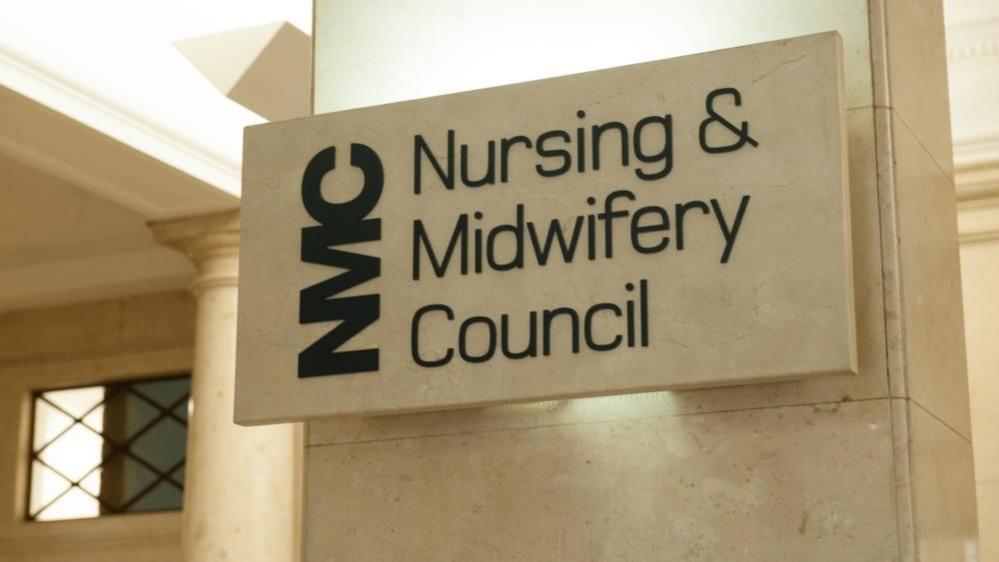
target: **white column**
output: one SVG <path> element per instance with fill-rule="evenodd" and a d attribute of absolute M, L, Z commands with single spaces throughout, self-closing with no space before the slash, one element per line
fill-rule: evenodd
<path fill-rule="evenodd" d="M 290 562 L 297 559 L 298 548 L 301 430 L 298 424 L 273 425 L 249 428 L 239 427 L 233 423 L 233 406 L 236 340 L 239 221 L 238 210 L 222 213 L 154 223 L 150 225 L 157 241 L 186 253 L 196 265 L 197 273 L 191 288 L 197 299 L 196 332 L 192 388 L 193 412 L 190 418 L 182 536 L 186 562 Z"/>

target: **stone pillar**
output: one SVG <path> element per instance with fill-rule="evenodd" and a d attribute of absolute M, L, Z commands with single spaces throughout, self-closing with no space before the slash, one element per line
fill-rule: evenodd
<path fill-rule="evenodd" d="M 362 0 L 318 0 L 315 4 L 315 113 L 434 95 L 832 30 L 840 31 L 844 41 L 859 362 L 859 375 L 800 382 L 562 401 L 413 415 L 309 421 L 304 536 L 306 562 L 335 560 L 560 560 L 660 560 L 976 562 L 975 494 L 962 316 L 941 0 L 718 0 L 684 3 L 507 0 L 488 4 L 455 0 L 401 0 L 388 5 Z"/>
<path fill-rule="evenodd" d="M 233 413 L 237 304 L 239 212 L 221 213 L 150 224 L 157 241 L 184 252 L 194 262 L 197 272 L 191 288 L 197 299 L 196 328 L 192 390 L 193 412 L 190 418 L 182 535 L 186 562 L 291 562 L 297 558 L 298 546 L 301 433 L 300 425 L 290 424 L 245 428 L 233 424 Z"/>

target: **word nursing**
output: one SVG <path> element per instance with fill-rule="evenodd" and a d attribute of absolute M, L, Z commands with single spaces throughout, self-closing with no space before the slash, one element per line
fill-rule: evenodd
<path fill-rule="evenodd" d="M 610 166 L 624 167 L 636 185 L 602 185 L 589 178 L 580 179 L 582 195 L 561 202 L 560 209 L 578 208 L 555 217 L 539 215 L 523 203 L 512 202 L 509 206 L 459 212 L 452 218 L 415 218 L 412 224 L 409 282 L 428 283 L 449 279 L 452 291 L 460 290 L 461 277 L 564 264 L 612 260 L 627 252 L 641 256 L 684 251 L 693 245 L 717 253 L 719 264 L 730 262 L 750 206 L 750 196 L 694 199 L 664 204 L 659 201 L 670 192 L 660 184 L 674 169 L 674 120 L 671 114 L 645 116 L 630 125 L 620 121 L 585 124 L 586 112 L 579 110 L 575 126 L 528 135 L 516 135 L 459 146 L 459 135 L 453 128 L 442 135 L 413 135 L 412 186 L 414 197 L 446 197 L 460 185 L 467 189 L 503 189 L 502 184 L 516 182 L 521 192 L 528 181 L 540 183 L 567 174 L 594 174 Z M 300 291 L 300 323 L 336 322 L 332 329 L 299 354 L 299 377 L 356 373 L 379 370 L 379 349 L 339 349 L 380 319 L 380 294 L 363 294 L 361 285 L 381 275 L 380 252 L 360 253 L 355 243 L 380 241 L 382 231 L 376 208 L 386 179 L 377 151 L 364 144 L 351 144 L 350 164 L 364 173 L 364 186 L 352 201 L 332 203 L 321 194 L 322 176 L 335 169 L 335 146 L 322 150 L 310 161 L 301 183 L 304 209 L 319 224 L 302 229 L 302 261 L 332 267 L 333 276 Z M 470 315 L 461 320 L 448 303 L 413 303 L 410 356 L 422 368 L 440 367 L 456 360 L 477 364 L 498 357 L 519 360 L 588 349 L 598 351 L 651 346 L 650 287 L 647 278 L 624 283 L 625 298 L 610 302 L 587 301 L 583 307 L 557 306 L 512 314 Z M 700 122 L 698 139 L 704 154 L 720 154 L 760 144 L 749 135 L 749 123 L 732 124 L 713 108 L 716 98 L 731 98 L 735 106 L 741 105 L 741 93 L 730 87 L 708 93 L 705 104 L 708 117 Z M 718 132 L 736 137 L 727 144 L 712 143 Z"/>

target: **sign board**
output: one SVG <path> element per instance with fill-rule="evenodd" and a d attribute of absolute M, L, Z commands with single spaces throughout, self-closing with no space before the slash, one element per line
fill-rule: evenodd
<path fill-rule="evenodd" d="M 841 42 L 837 33 L 827 33 L 624 67 L 250 127 L 246 130 L 241 222 L 236 418 L 242 424 L 349 414 L 380 414 L 665 389 L 756 383 L 856 371 Z"/>

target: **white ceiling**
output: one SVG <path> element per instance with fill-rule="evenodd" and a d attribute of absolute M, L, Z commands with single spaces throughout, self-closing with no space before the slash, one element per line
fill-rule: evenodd
<path fill-rule="evenodd" d="M 229 209 L 238 205 L 243 127 L 263 120 L 219 92 L 174 46 L 177 41 L 254 25 L 285 21 L 310 33 L 312 0 L 25 0 L 5 3 L 0 11 L 0 311 L 186 287 L 193 275 L 193 267 L 183 255 L 153 243 L 146 221 Z"/>
<path fill-rule="evenodd" d="M 0 262 L 6 267 L 18 267 L 30 264 L 98 254 L 133 250 L 147 245 L 151 240 L 150 232 L 133 212 L 82 189 L 69 182 L 48 174 L 0 153 L 0 190 L 3 194 L 3 203 L 0 207 Z M 44 224 L 40 223 L 38 215 L 27 210 L 46 209 Z"/>
<path fill-rule="evenodd" d="M 29 0 L 4 3 L 0 20 L 0 83 L 53 109 L 232 195 L 239 195 L 242 128 L 261 121 L 260 117 L 226 98 L 182 56 L 173 43 L 188 38 L 277 21 L 287 21 L 308 33 L 311 29 L 311 0 Z"/>
<path fill-rule="evenodd" d="M 79 187 L 71 182 L 44 172 L 12 157 L 0 153 L 0 192 L 4 201 L 0 208 L 0 310 L 96 299 L 134 293 L 183 288 L 193 275 L 193 267 L 185 257 L 166 248 L 155 245 L 142 217 L 130 210 Z"/>
<path fill-rule="evenodd" d="M 0 12 L 0 310 L 60 303 L 185 286 L 194 272 L 184 256 L 154 245 L 144 224 L 149 220 L 215 211 L 238 206 L 242 129 L 263 119 L 227 98 L 174 47 L 176 42 L 195 37 L 285 20 L 307 33 L 311 32 L 311 0 L 24 0 L 6 2 Z M 999 109 L 994 109 L 991 94 L 999 80 L 999 0 L 946 0 L 955 158 L 959 185 L 999 185 Z"/>

